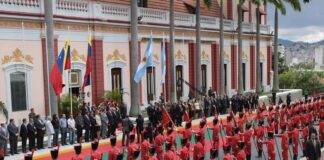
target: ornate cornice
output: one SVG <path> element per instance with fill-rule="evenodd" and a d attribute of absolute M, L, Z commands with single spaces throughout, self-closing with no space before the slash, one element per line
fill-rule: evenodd
<path fill-rule="evenodd" d="M 71 60 L 74 61 L 81 61 L 86 62 L 86 56 L 82 54 L 80 55 L 76 49 L 73 49 L 71 53 Z"/>
<path fill-rule="evenodd" d="M 2 58 L 1 63 L 3 65 L 9 63 L 21 62 L 25 62 L 28 63 L 33 64 L 33 58 L 32 56 L 27 54 L 25 55 L 23 55 L 21 50 L 18 48 L 17 48 L 10 54 L 12 55 L 6 55 Z"/>
<path fill-rule="evenodd" d="M 185 58 L 186 58 L 184 54 L 181 54 L 183 53 L 179 50 L 178 50 L 175 56 L 176 59 L 179 60 L 185 60 Z"/>
<path fill-rule="evenodd" d="M 108 54 L 106 58 L 106 61 L 118 61 L 118 60 L 122 61 L 126 61 L 126 56 L 124 54 L 120 54 L 119 50 L 117 49 L 116 48 L 112 54 Z"/>
<path fill-rule="evenodd" d="M 203 60 L 209 60 L 209 55 L 204 51 L 202 51 L 201 58 Z"/>

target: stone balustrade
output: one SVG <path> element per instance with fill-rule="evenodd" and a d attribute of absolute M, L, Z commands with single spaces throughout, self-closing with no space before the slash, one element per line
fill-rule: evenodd
<path fill-rule="evenodd" d="M 92 1 L 80 0 L 52 0 L 53 6 L 54 6 L 53 11 L 55 16 L 72 17 L 83 18 L 98 19 L 106 21 L 124 21 L 129 22 L 131 18 L 130 6 L 123 5 L 119 5 L 104 3 L 100 3 Z M 38 14 L 44 14 L 44 10 L 43 6 L 44 0 L 0 0 L 0 11 L 17 12 L 31 13 Z M 165 10 L 160 10 L 148 8 L 138 8 L 138 16 L 141 17 L 141 23 L 154 24 L 169 24 L 169 11 Z M 181 27 L 194 27 L 196 23 L 196 16 L 193 14 L 180 13 L 176 12 L 175 15 L 175 25 Z M 201 25 L 202 29 L 219 29 L 219 18 L 217 17 L 201 16 Z M 237 22 L 230 20 L 224 19 L 224 31 L 235 31 L 237 28 Z M 256 28 L 254 23 L 249 23 L 243 22 L 242 27 L 244 32 L 255 32 Z M 260 32 L 263 34 L 270 34 L 270 27 L 267 25 L 260 25 Z"/>

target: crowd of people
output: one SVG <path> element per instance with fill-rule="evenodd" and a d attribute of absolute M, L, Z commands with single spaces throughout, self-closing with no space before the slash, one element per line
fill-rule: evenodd
<path fill-rule="evenodd" d="M 98 106 L 87 104 L 80 106 L 78 114 L 74 119 L 73 115 L 68 116 L 64 114 L 48 117 L 44 120 L 31 109 L 28 122 L 25 118 L 19 129 L 14 120 L 10 119 L 8 126 L 2 123 L 0 131 L 0 148 L 5 156 L 18 154 L 17 145 L 19 135 L 21 139 L 23 153 L 44 148 L 44 137 L 47 136 L 47 147 L 51 148 L 60 145 L 70 145 L 110 138 L 112 147 L 109 151 L 109 159 L 115 160 L 120 156 L 121 150 L 128 152 L 128 159 L 136 159 L 141 152 L 141 159 L 154 159 L 155 154 L 158 160 L 175 158 L 188 159 L 192 154 L 194 159 L 203 159 L 205 154 L 205 130 L 213 130 L 212 147 L 210 151 L 210 160 L 218 157 L 218 149 L 223 148 L 225 155 L 221 158 L 228 159 L 235 157 L 239 159 L 251 159 L 251 141 L 256 144 L 259 157 L 264 157 L 263 144 L 267 145 L 269 159 L 275 159 L 274 142 L 274 137 L 282 137 L 281 143 L 282 151 L 281 156 L 284 160 L 288 159 L 289 143 L 293 145 L 292 157 L 297 160 L 299 140 L 299 135 L 303 136 L 303 154 L 307 157 L 320 157 L 318 139 L 324 145 L 324 101 L 318 97 L 292 103 L 290 93 L 286 98 L 286 104 L 281 99 L 278 105 L 267 106 L 258 104 L 258 98 L 257 94 L 249 93 L 244 95 L 238 94 L 231 97 L 226 96 L 219 96 L 210 90 L 199 99 L 190 99 L 185 102 L 170 103 L 161 101 L 150 105 L 146 108 L 149 123 L 144 123 L 144 118 L 140 113 L 136 119 L 136 126 L 127 115 L 127 105 L 109 101 L 105 101 Z M 197 118 L 202 118 L 199 130 L 194 133 L 190 121 Z M 116 147 L 116 131 L 118 127 L 122 132 L 122 148 Z M 163 109 L 166 109 L 172 120 L 167 125 L 163 124 Z M 230 113 L 225 124 L 216 116 L 225 113 Z M 207 125 L 205 118 L 216 115 L 212 125 Z M 181 136 L 181 148 L 176 148 L 175 136 Z M 182 125 L 182 121 L 186 121 L 185 129 L 180 131 L 173 129 Z M 192 134 L 195 134 L 195 145 L 190 144 Z M 226 136 L 222 137 L 218 136 L 225 129 Z M 319 125 L 319 132 L 312 126 Z M 8 141 L 10 145 L 10 153 L 7 149 Z M 251 112 L 256 108 L 256 115 Z M 237 113 L 239 118 L 234 118 Z M 224 145 L 220 146 L 220 140 Z M 163 150 L 163 143 L 166 150 Z"/>
<path fill-rule="evenodd" d="M 103 139 L 110 137 L 112 135 L 116 135 L 116 130 L 122 119 L 126 117 L 127 108 L 125 104 L 121 104 L 111 101 L 106 101 L 98 106 L 87 104 L 85 104 L 79 107 L 79 111 L 75 119 L 72 114 L 67 117 L 65 114 L 48 116 L 43 119 L 31 108 L 28 116 L 28 120 L 24 118 L 20 127 L 16 123 L 14 119 L 10 119 L 7 127 L 5 123 L 1 123 L 0 134 L 0 157 L 9 156 L 9 155 L 19 154 L 17 147 L 19 136 L 21 140 L 21 150 L 24 154 L 29 151 L 44 149 L 44 138 L 47 137 L 47 147 L 50 148 L 60 145 L 72 145 L 81 142 L 88 142 L 92 141 L 100 136 Z M 10 145 L 10 150 L 7 149 L 8 141 Z M 28 140 L 28 146 L 26 145 Z"/>
<path fill-rule="evenodd" d="M 127 160 L 134 160 L 139 158 L 143 160 L 178 160 L 176 159 L 187 160 L 193 158 L 194 160 L 213 159 L 236 160 L 246 160 L 255 159 L 252 155 L 252 142 L 256 146 L 257 154 L 257 158 L 262 158 L 272 160 L 276 160 L 278 156 L 283 160 L 291 159 L 296 160 L 302 155 L 311 160 L 317 160 L 321 159 L 321 153 L 320 148 L 324 146 L 324 98 L 317 97 L 294 102 L 284 103 L 276 105 L 271 104 L 268 106 L 261 104 L 257 109 L 256 114 L 248 111 L 239 112 L 237 118 L 232 111 L 226 118 L 226 123 L 219 118 L 217 112 L 211 124 L 207 123 L 206 118 L 202 118 L 199 124 L 199 129 L 194 129 L 190 120 L 186 122 L 184 129 L 177 130 L 174 123 L 170 121 L 166 124 L 161 120 L 153 130 L 147 125 L 139 135 L 140 143 L 136 142 L 135 137 L 135 133 L 130 130 L 129 141 L 127 147 L 118 147 L 116 144 L 116 137 L 111 137 L 111 148 L 107 149 L 109 156 L 109 160 L 115 160 L 122 159 L 127 151 Z M 100 152 L 93 148 L 91 158 L 101 159 Z M 206 135 L 210 136 L 211 146 L 206 152 Z M 71 159 L 82 160 L 78 151 L 76 156 Z M 225 154 L 221 157 L 218 156 L 222 148 Z M 180 144 L 176 140 L 177 135 L 182 138 Z M 206 134 L 207 130 L 213 130 L 212 135 Z M 191 142 L 192 135 L 194 135 L 195 143 Z M 277 143 L 276 138 L 281 138 L 280 144 Z M 211 157 L 205 157 L 207 151 Z M 319 126 L 319 130 L 315 129 L 316 124 Z M 302 153 L 298 152 L 301 147 Z M 265 144 L 267 149 L 263 150 Z M 225 135 L 222 136 L 223 131 Z M 281 151 L 279 150 L 280 145 Z"/>

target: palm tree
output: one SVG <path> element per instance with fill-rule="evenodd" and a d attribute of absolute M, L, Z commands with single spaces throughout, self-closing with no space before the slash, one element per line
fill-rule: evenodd
<path fill-rule="evenodd" d="M 261 20 L 260 7 L 263 0 L 252 0 L 252 3 L 256 4 L 257 8 L 257 13 L 256 30 L 256 92 L 258 95 L 261 91 L 261 84 L 260 79 L 262 75 L 260 75 L 260 26 Z"/>
<path fill-rule="evenodd" d="M 245 0 L 239 0 L 238 15 L 238 60 L 239 64 L 238 69 L 238 92 L 240 95 L 243 91 L 243 87 L 242 70 L 242 39 L 242 16 L 243 12 L 242 11 L 242 7 L 245 2 Z"/>
<path fill-rule="evenodd" d="M 170 40 L 170 47 L 169 49 L 170 53 L 169 57 L 170 65 L 170 71 L 171 85 L 170 92 L 171 92 L 170 96 L 170 100 L 171 102 L 175 102 L 176 100 L 176 88 L 175 83 L 176 85 L 175 75 L 175 71 L 174 55 L 175 57 L 174 50 L 174 33 L 175 29 L 174 24 L 174 0 L 170 0 L 169 5 L 170 15 L 169 13 L 170 23 L 170 36 L 169 34 Z"/>
<path fill-rule="evenodd" d="M 132 0 L 131 3 L 131 50 L 132 54 L 130 55 L 131 63 L 131 71 L 130 76 L 133 77 L 135 76 L 138 64 L 138 30 L 137 26 L 138 20 L 137 11 L 138 5 L 136 0 Z M 131 80 L 131 105 L 130 114 L 131 116 L 135 116 L 138 115 L 139 111 L 140 99 L 137 97 L 141 97 L 139 95 L 139 85 L 133 80 Z"/>
<path fill-rule="evenodd" d="M 49 79 L 49 74 L 48 72 L 52 70 L 53 67 L 55 62 L 54 49 L 54 31 L 53 12 L 53 2 L 51 1 L 44 1 L 44 8 L 47 8 L 44 10 L 45 14 L 46 32 L 46 38 L 47 58 L 47 79 Z M 46 114 L 50 115 L 56 113 L 58 113 L 58 107 L 57 98 L 54 92 L 53 88 L 48 85 L 49 91 L 50 91 L 48 96 L 49 102 L 47 105 L 51 107 L 49 107 L 49 112 Z"/>
<path fill-rule="evenodd" d="M 224 25 L 223 21 L 224 19 L 224 15 L 223 0 L 220 0 L 220 13 L 221 11 L 220 18 L 220 76 L 220 95 L 224 95 L 225 93 L 225 81 L 224 64 Z"/>
<path fill-rule="evenodd" d="M 273 87 L 272 91 L 274 92 L 278 92 L 279 91 L 279 87 L 278 70 L 278 31 L 278 12 L 280 9 L 281 14 L 284 15 L 286 14 L 286 10 L 283 1 L 279 0 L 267 0 L 271 3 L 274 4 L 275 8 L 274 31 L 274 70 L 273 83 Z M 290 4 L 295 11 L 301 11 L 301 8 L 299 0 L 286 0 L 286 2 Z"/>
<path fill-rule="evenodd" d="M 196 87 L 198 90 L 202 90 L 202 85 L 201 62 L 201 42 L 200 25 L 200 0 L 196 0 L 196 55 L 197 53 L 196 62 L 196 69 L 197 73 L 196 78 Z M 211 5 L 211 0 L 204 0 L 204 3 L 209 9 Z M 199 95 L 198 96 L 199 98 Z"/>

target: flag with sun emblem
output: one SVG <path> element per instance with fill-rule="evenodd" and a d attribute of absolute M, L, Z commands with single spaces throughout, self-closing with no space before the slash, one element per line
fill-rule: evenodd
<path fill-rule="evenodd" d="M 164 84 L 165 82 L 166 68 L 166 63 L 165 48 L 165 39 L 163 38 L 162 50 L 161 55 L 162 53 L 161 58 L 161 67 L 162 67 L 161 69 L 162 71 L 161 84 Z"/>
<path fill-rule="evenodd" d="M 134 81 L 137 83 L 141 80 L 145 73 L 147 67 L 152 65 L 152 56 L 151 56 L 153 41 L 152 35 L 151 35 L 145 51 L 144 56 L 142 60 L 137 69 L 136 73 L 134 77 Z"/>

